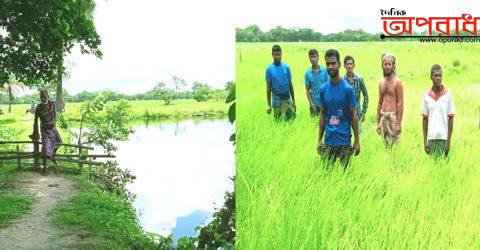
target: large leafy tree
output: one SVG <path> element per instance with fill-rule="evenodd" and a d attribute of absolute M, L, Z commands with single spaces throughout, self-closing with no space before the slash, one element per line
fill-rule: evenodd
<path fill-rule="evenodd" d="M 101 40 L 95 29 L 93 18 L 93 12 L 95 5 L 94 0 L 44 0 L 40 1 L 20 0 L 0 0 L 0 83 L 6 83 L 12 75 L 21 82 L 28 86 L 35 86 L 43 82 L 57 82 L 57 108 L 59 108 L 62 96 L 62 76 L 65 72 L 64 57 L 70 53 L 75 44 L 79 45 L 81 52 L 101 57 L 102 53 L 99 49 Z"/>

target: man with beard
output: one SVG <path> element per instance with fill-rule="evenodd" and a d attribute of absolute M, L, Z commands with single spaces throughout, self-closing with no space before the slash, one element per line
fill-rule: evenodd
<path fill-rule="evenodd" d="M 352 86 L 340 77 L 339 72 L 341 66 L 339 52 L 330 48 L 325 55 L 326 65 L 330 80 L 324 83 L 320 88 L 320 102 L 321 108 L 320 112 L 319 135 L 317 149 L 319 154 L 324 156 L 328 163 L 333 164 L 338 157 L 345 170 L 349 163 L 352 152 L 357 156 L 360 152 L 360 148 L 358 128 L 358 120 L 356 110 L 357 103 Z M 354 136 L 353 150 L 351 146 L 351 128 L 353 128 Z M 321 142 L 325 131 L 325 143 Z"/>
<path fill-rule="evenodd" d="M 346 75 L 343 76 L 343 80 L 347 81 L 354 89 L 356 100 L 359 105 L 357 107 L 357 112 L 359 123 L 358 121 L 359 127 L 359 133 L 363 132 L 362 131 L 362 124 L 365 120 L 365 115 L 368 107 L 368 103 L 369 99 L 368 94 L 363 78 L 359 75 L 354 73 L 355 63 L 355 59 L 351 56 L 347 55 L 344 60 L 344 66 L 346 70 Z M 361 95 L 363 95 L 363 103 L 362 108 L 360 108 Z"/>
<path fill-rule="evenodd" d="M 422 112 L 423 118 L 423 130 L 424 148 L 426 153 L 438 158 L 444 154 L 448 156 L 453 128 L 453 118 L 455 114 L 452 94 L 442 84 L 442 70 L 439 64 L 434 64 L 431 69 L 431 78 L 433 85 L 424 95 Z"/>
<path fill-rule="evenodd" d="M 35 141 L 38 141 L 39 137 L 38 126 L 38 121 L 40 118 L 40 130 L 42 146 L 43 169 L 42 174 L 45 175 L 47 174 L 47 159 L 51 159 L 54 163 L 56 165 L 55 170 L 56 174 L 58 170 L 58 165 L 56 161 L 52 158 L 55 154 L 58 149 L 58 144 L 62 143 L 62 140 L 57 130 L 56 125 L 56 119 L 55 102 L 49 99 L 48 92 L 43 90 L 40 94 L 41 103 L 38 104 L 35 110 L 34 126 L 33 131 L 33 136 L 32 136 Z"/>
<path fill-rule="evenodd" d="M 306 72 L 304 79 L 305 82 L 307 99 L 309 103 L 310 107 L 310 113 L 315 116 L 319 114 L 320 109 L 319 96 L 319 90 L 321 85 L 327 81 L 331 78 L 328 76 L 326 68 L 318 64 L 319 57 L 317 49 L 311 49 L 309 52 L 309 59 L 312 65 Z"/>
<path fill-rule="evenodd" d="M 384 78 L 380 81 L 379 88 L 379 98 L 377 110 L 377 131 L 383 138 L 384 142 L 387 147 L 391 147 L 394 143 L 398 142 L 399 137 L 402 130 L 401 125 L 403 114 L 403 88 L 401 80 L 396 75 L 396 61 L 393 54 L 387 52 L 382 55 L 381 59 Z"/>
<path fill-rule="evenodd" d="M 273 106 L 275 119 L 278 120 L 283 113 L 286 120 L 295 118 L 295 107 L 296 109 L 291 72 L 287 64 L 281 62 L 282 52 L 280 45 L 274 45 L 272 48 L 272 55 L 274 62 L 269 65 L 266 70 L 267 96 L 267 101 L 268 105 L 267 110 L 267 114 L 270 114 Z"/>

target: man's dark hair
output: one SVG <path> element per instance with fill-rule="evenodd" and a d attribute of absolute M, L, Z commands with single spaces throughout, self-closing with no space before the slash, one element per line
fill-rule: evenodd
<path fill-rule="evenodd" d="M 355 64 L 355 61 L 353 57 L 349 55 L 347 55 L 344 59 L 344 63 L 345 65 L 347 61 L 352 60 L 353 64 Z"/>
<path fill-rule="evenodd" d="M 311 49 L 311 51 L 310 49 L 308 53 L 309 55 L 310 58 L 312 55 L 317 55 L 318 57 L 318 51 L 315 49 Z"/>
<path fill-rule="evenodd" d="M 330 57 L 334 56 L 337 60 L 337 62 L 340 62 L 339 58 L 340 58 L 339 52 L 338 51 L 334 49 L 329 49 L 331 50 L 326 51 L 325 55 L 325 59 L 329 57 Z"/>
<path fill-rule="evenodd" d="M 47 94 L 48 96 L 48 91 L 46 90 L 40 90 L 40 94 L 41 96 L 45 94 Z"/>
<path fill-rule="evenodd" d="M 275 44 L 272 48 L 272 54 L 276 52 L 281 52 L 282 51 L 280 46 L 276 44 L 276 46 Z"/>
<path fill-rule="evenodd" d="M 434 64 L 431 68 L 431 77 L 433 75 L 433 71 L 436 70 L 442 70 L 441 66 L 437 64 Z"/>

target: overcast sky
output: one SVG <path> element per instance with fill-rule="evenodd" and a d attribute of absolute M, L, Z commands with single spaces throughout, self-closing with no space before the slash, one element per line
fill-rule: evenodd
<path fill-rule="evenodd" d="M 141 0 L 132 1 L 122 0 L 97 0 L 97 6 L 95 12 L 95 24 L 102 41 L 101 49 L 104 55 L 102 61 L 90 55 L 82 55 L 77 49 L 68 57 L 67 61 L 73 64 L 71 68 L 71 77 L 65 80 L 65 87 L 71 93 L 76 93 L 83 90 L 92 91 L 106 88 L 129 94 L 144 92 L 151 89 L 160 81 L 170 82 L 171 77 L 175 75 L 186 80 L 190 84 L 194 81 L 200 81 L 205 82 L 217 88 L 223 87 L 226 82 L 235 79 L 234 54 L 235 38 L 233 24 L 227 12 L 216 11 L 212 8 L 228 9 L 228 6 L 220 1 L 175 1 Z"/>
<path fill-rule="evenodd" d="M 77 49 L 66 59 L 71 65 L 71 78 L 64 80 L 65 87 L 72 94 L 85 90 L 90 91 L 109 89 L 128 94 L 140 93 L 151 89 L 160 81 L 170 82 L 171 77 L 175 75 L 186 80 L 190 84 L 194 81 L 206 82 L 217 88 L 223 87 L 226 82 L 235 79 L 234 51 L 235 47 L 235 27 L 243 28 L 251 24 L 257 24 L 265 31 L 278 25 L 285 27 L 308 27 L 325 34 L 344 30 L 348 28 L 359 29 L 374 33 L 381 32 L 380 9 L 394 8 L 407 11 L 408 16 L 422 17 L 447 15 L 460 17 L 462 13 L 469 13 L 475 16 L 480 16 L 480 6 L 473 1 L 462 0 L 452 1 L 424 1 L 410 0 L 390 2 L 376 0 L 367 2 L 361 1 L 278 1 L 269 0 L 265 1 L 249 0 L 228 2 L 213 0 L 202 1 L 118 0 L 98 0 L 94 18 L 97 30 L 102 39 L 101 48 L 104 54 L 102 61 L 90 55 L 81 55 Z"/>
<path fill-rule="evenodd" d="M 365 1 L 320 1 L 316 0 L 284 1 L 283 2 L 271 0 L 260 1 L 254 0 L 242 0 L 234 11 L 235 23 L 237 27 L 244 28 L 251 24 L 257 24 L 264 32 L 279 25 L 283 27 L 308 27 L 324 34 L 333 33 L 349 29 L 362 29 L 371 33 L 378 33 L 383 31 L 382 23 L 380 20 L 380 9 L 388 10 L 392 8 L 406 11 L 406 16 L 421 17 L 448 16 L 461 17 L 461 13 L 468 13 L 474 16 L 480 16 L 480 6 L 477 1 L 465 0 L 430 0 L 424 1 L 414 0 L 392 1 L 379 0 Z"/>

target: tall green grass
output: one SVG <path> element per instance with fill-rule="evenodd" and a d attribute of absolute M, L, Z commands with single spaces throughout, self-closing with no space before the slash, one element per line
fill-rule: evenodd
<path fill-rule="evenodd" d="M 272 60 L 270 43 L 237 44 L 237 55 L 241 50 L 242 62 L 237 56 L 237 175 L 236 179 L 237 211 L 237 248 L 242 249 L 254 249 L 383 248 L 447 248 L 480 247 L 480 186 L 477 181 L 480 176 L 479 118 L 480 98 L 480 63 L 477 58 L 480 46 L 475 44 L 425 44 L 414 42 L 364 43 L 282 43 L 283 60 L 291 67 L 297 102 L 297 118 L 293 122 L 277 123 L 266 112 L 265 81 L 265 68 Z M 370 103 L 361 135 L 361 154 L 352 159 L 350 167 L 345 173 L 338 162 L 331 170 L 325 166 L 316 152 L 318 133 L 318 118 L 310 118 L 303 81 L 305 70 L 309 67 L 308 52 L 312 47 L 320 51 L 320 64 L 324 65 L 323 55 L 327 49 L 334 48 L 340 52 L 342 62 L 345 55 L 353 55 L 356 63 L 355 71 L 364 77 L 370 96 Z M 456 111 L 450 156 L 447 160 L 433 161 L 423 151 L 421 104 L 423 94 L 431 85 L 430 68 L 435 62 L 443 66 L 443 83 L 453 93 Z M 400 143 L 390 150 L 384 148 L 382 140 L 376 133 L 376 110 L 378 99 L 378 84 L 382 76 L 380 57 L 384 51 L 391 51 L 397 58 L 397 75 L 402 79 L 404 86 L 405 109 Z M 460 61 L 460 66 L 453 66 L 454 59 Z M 342 64 L 341 75 L 346 74 Z"/>

